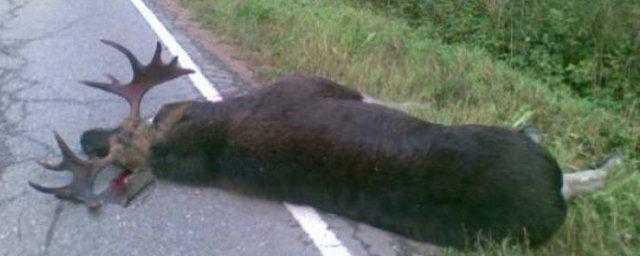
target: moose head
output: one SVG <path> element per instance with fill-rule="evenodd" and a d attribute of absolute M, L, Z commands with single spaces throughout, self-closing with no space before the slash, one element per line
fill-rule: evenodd
<path fill-rule="evenodd" d="M 140 117 L 140 105 L 145 92 L 157 85 L 167 81 L 193 72 L 192 70 L 180 68 L 176 56 L 167 64 L 163 63 L 161 56 L 162 52 L 161 43 L 157 43 L 155 52 L 151 61 L 148 65 L 144 65 L 127 49 L 121 45 L 107 40 L 102 40 L 103 43 L 114 48 L 125 55 L 130 63 L 133 73 L 133 77 L 130 82 L 124 84 L 111 75 L 107 75 L 111 83 L 83 81 L 85 85 L 115 94 L 125 99 L 130 107 L 130 113 L 121 123 L 117 129 L 102 132 L 98 130 L 90 131 L 82 140 L 102 140 L 98 143 L 82 143 L 88 147 L 95 145 L 102 148 L 84 148 L 91 155 L 98 155 L 103 158 L 93 161 L 82 160 L 74 154 L 58 133 L 54 132 L 55 139 L 62 153 L 62 162 L 54 164 L 43 161 L 38 162 L 45 168 L 56 171 L 66 170 L 73 173 L 73 181 L 64 187 L 54 188 L 45 187 L 31 182 L 29 184 L 34 188 L 42 192 L 56 195 L 58 197 L 82 202 L 92 208 L 97 207 L 104 202 L 113 202 L 126 203 L 129 199 L 123 186 L 124 179 L 129 175 L 128 171 L 113 180 L 110 187 L 105 191 L 96 196 L 93 191 L 93 185 L 98 173 L 111 165 L 117 165 L 131 170 L 138 171 L 148 165 L 149 147 L 155 136 L 151 126 Z M 93 134 L 99 134 L 105 136 L 97 136 Z"/>

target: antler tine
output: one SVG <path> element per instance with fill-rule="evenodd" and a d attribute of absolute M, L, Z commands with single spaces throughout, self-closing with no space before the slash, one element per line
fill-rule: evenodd
<path fill-rule="evenodd" d="M 66 143 L 61 137 L 58 132 L 54 131 L 54 137 L 61 151 L 63 158 L 63 162 L 69 163 L 67 164 L 70 165 L 79 165 L 83 166 L 88 164 L 88 162 L 86 162 L 77 157 Z"/>
<path fill-rule="evenodd" d="M 158 41 L 156 45 L 156 49 L 155 50 L 154 55 L 149 65 L 155 65 L 157 66 L 162 65 L 161 52 L 162 54 L 162 46 L 160 42 Z"/>
<path fill-rule="evenodd" d="M 99 172 L 114 162 L 114 158 L 110 155 L 95 162 L 84 161 L 75 155 L 58 133 L 54 131 L 54 136 L 61 151 L 63 160 L 58 164 L 51 164 L 40 162 L 41 165 L 47 169 L 58 171 L 70 171 L 73 175 L 73 181 L 69 184 L 65 186 L 55 188 L 42 186 L 29 181 L 29 185 L 41 192 L 49 194 L 53 194 L 58 197 L 84 202 L 89 208 L 95 208 L 101 205 L 99 198 L 93 192 L 93 183 Z"/>
<path fill-rule="evenodd" d="M 168 65 L 171 67 L 176 67 L 178 63 L 178 58 L 176 55 L 175 58 L 174 56 Z"/>
<path fill-rule="evenodd" d="M 119 44 L 109 40 L 104 39 L 100 39 L 101 42 L 114 48 L 120 52 L 124 54 L 129 61 L 132 69 L 133 70 L 134 78 L 138 76 L 140 72 L 143 68 L 143 66 L 133 53 L 123 46 Z"/>
<path fill-rule="evenodd" d="M 59 188 L 55 188 L 45 187 L 33 182 L 30 181 L 28 182 L 30 186 L 39 191 L 48 194 L 52 194 L 57 195 L 65 193 L 65 189 L 66 190 L 68 186 L 61 187 Z"/>
<path fill-rule="evenodd" d="M 61 171 L 69 169 L 71 165 L 85 165 L 85 163 L 74 154 L 69 147 L 55 130 L 54 132 L 54 136 L 57 143 L 62 153 L 62 160 L 57 164 L 52 164 L 48 162 L 42 161 L 37 161 L 38 164 L 47 169 L 57 171 Z"/>
<path fill-rule="evenodd" d="M 119 95 L 123 97 L 121 87 L 122 86 L 119 80 L 109 74 L 105 74 L 110 81 L 111 79 L 111 83 L 106 83 L 90 81 L 83 80 L 81 81 L 80 82 L 88 86 L 99 89 Z"/>
<path fill-rule="evenodd" d="M 128 84 L 123 85 L 115 78 L 109 75 L 106 76 L 111 80 L 111 83 L 96 82 L 90 81 L 81 81 L 83 84 L 109 92 L 116 94 L 126 99 L 130 106 L 130 118 L 135 119 L 140 119 L 140 103 L 145 93 L 154 86 L 177 77 L 194 72 L 193 70 L 180 68 L 177 64 L 177 56 L 168 64 L 164 64 L 161 57 L 162 53 L 162 45 L 158 42 L 151 62 L 147 65 L 142 65 L 134 55 L 127 49 L 123 46 L 115 42 L 103 39 L 102 42 L 114 48 L 125 55 L 130 62 L 133 72 L 133 78 Z"/>

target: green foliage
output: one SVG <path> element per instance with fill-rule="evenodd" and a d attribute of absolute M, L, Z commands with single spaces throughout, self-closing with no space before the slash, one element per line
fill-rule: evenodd
<path fill-rule="evenodd" d="M 384 11 L 392 15 L 403 17 L 409 21 L 412 26 L 428 28 L 438 38 L 447 43 L 463 43 L 476 45 L 487 49 L 495 56 L 512 66 L 529 72 L 553 87 L 568 86 L 580 96 L 592 99 L 607 106 L 622 109 L 633 108 L 640 109 L 640 36 L 640 3 L 636 0 L 597 0 L 593 1 L 575 0 L 395 0 L 358 0 L 384 7 Z"/>

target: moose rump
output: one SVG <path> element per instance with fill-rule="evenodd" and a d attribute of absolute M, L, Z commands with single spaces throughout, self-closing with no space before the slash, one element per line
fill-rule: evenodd
<path fill-rule="evenodd" d="M 214 178 L 239 190 L 274 199 L 309 205 L 398 233 L 414 239 L 462 249 L 484 239 L 498 241 L 510 236 L 520 240 L 525 239 L 535 246 L 545 241 L 557 230 L 564 220 L 566 208 L 561 192 L 562 174 L 555 160 L 547 151 L 524 135 L 505 129 L 479 125 L 447 126 L 429 123 L 381 105 L 364 103 L 361 94 L 326 79 L 302 77 L 288 77 L 270 86 L 244 96 L 220 102 L 185 102 L 166 105 L 155 118 L 152 128 L 163 134 L 150 146 L 150 166 L 157 177 L 190 183 Z"/>

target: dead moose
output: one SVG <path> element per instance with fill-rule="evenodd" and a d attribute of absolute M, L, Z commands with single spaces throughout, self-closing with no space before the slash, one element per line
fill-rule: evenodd
<path fill-rule="evenodd" d="M 193 71 L 178 67 L 177 58 L 165 65 L 161 60 L 161 46 L 159 42 L 150 65 L 142 65 L 131 52 L 119 44 L 102 40 L 127 56 L 133 70 L 133 80 L 125 85 L 110 75 L 110 83 L 84 81 L 86 85 L 116 94 L 126 99 L 130 106 L 130 115 L 116 129 L 94 129 L 83 133 L 81 140 L 83 150 L 95 160 L 83 160 L 77 157 L 56 133 L 55 137 L 62 152 L 62 161 L 57 164 L 41 162 L 46 169 L 72 171 L 73 183 L 60 188 L 50 188 L 30 183 L 37 190 L 63 198 L 81 202 L 92 208 L 108 203 L 125 204 L 156 177 L 194 184 L 211 181 L 234 190 L 298 204 L 305 204 L 392 231 L 413 239 L 456 248 L 467 248 L 480 240 L 500 241 L 508 236 L 537 246 L 548 239 L 563 223 L 566 211 L 565 198 L 580 191 L 600 187 L 606 175 L 606 167 L 564 176 L 555 160 L 531 135 L 493 126 L 471 125 L 448 126 L 426 122 L 385 106 L 364 102 L 362 94 L 323 78 L 289 77 L 249 94 L 219 102 L 186 101 L 164 105 L 151 123 L 140 118 L 140 103 L 144 93 L 154 86 Z M 110 165 L 117 165 L 127 170 L 113 180 L 105 191 L 94 195 L 93 183 L 98 173 Z"/>

